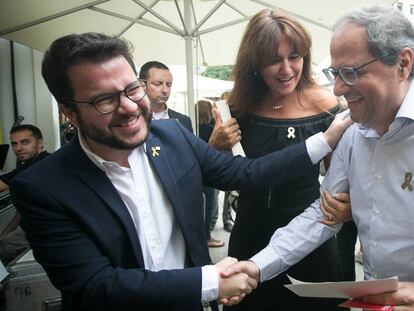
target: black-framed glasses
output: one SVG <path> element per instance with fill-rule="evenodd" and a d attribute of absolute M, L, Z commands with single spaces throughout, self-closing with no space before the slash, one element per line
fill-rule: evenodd
<path fill-rule="evenodd" d="M 101 94 L 90 101 L 81 101 L 67 100 L 64 102 L 71 104 L 86 104 L 91 105 L 99 112 L 103 114 L 108 114 L 118 109 L 120 105 L 120 96 L 123 95 L 133 102 L 137 102 L 145 97 L 147 89 L 146 88 L 146 80 L 138 79 L 126 86 L 124 90 L 112 93 Z"/>
<path fill-rule="evenodd" d="M 350 86 L 356 85 L 358 82 L 358 71 L 359 71 L 366 66 L 373 63 L 378 60 L 379 60 L 396 53 L 398 51 L 393 51 L 393 52 L 383 55 L 370 61 L 359 66 L 354 68 L 355 67 L 346 66 L 336 69 L 330 67 L 322 70 L 329 82 L 334 83 L 337 76 L 339 75 L 339 76 L 345 83 L 346 84 Z"/>

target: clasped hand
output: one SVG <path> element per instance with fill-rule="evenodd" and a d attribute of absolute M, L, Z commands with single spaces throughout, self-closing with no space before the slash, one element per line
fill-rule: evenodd
<path fill-rule="evenodd" d="M 246 295 L 251 293 L 253 289 L 255 289 L 259 280 L 259 270 L 255 263 L 248 261 L 243 261 L 239 262 L 234 258 L 228 257 L 216 264 L 219 283 L 219 296 L 218 303 L 228 305 L 233 305 L 239 303 Z"/>
<path fill-rule="evenodd" d="M 321 196 L 321 212 L 323 213 L 324 217 L 320 222 L 326 225 L 332 226 L 341 223 L 352 220 L 351 203 L 349 194 L 345 193 L 339 193 L 332 196 L 326 191 L 324 191 Z"/>

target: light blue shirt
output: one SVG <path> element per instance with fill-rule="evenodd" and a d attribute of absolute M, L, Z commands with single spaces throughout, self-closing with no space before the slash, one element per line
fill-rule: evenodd
<path fill-rule="evenodd" d="M 396 276 L 402 281 L 414 281 L 414 191 L 410 191 L 408 187 L 402 188 L 407 172 L 414 176 L 414 83 L 412 83 L 406 96 L 388 132 L 381 136 L 374 130 L 356 123 L 347 130 L 334 152 L 329 169 L 320 190 L 332 193 L 349 192 L 351 197 L 352 215 L 358 229 L 359 238 L 363 248 L 364 279 L 373 279 Z M 320 201 L 316 200 L 312 205 L 283 228 L 278 229 L 272 237 L 268 246 L 250 259 L 257 264 L 261 272 L 261 281 L 269 279 L 281 273 L 296 263 L 340 230 L 341 224 L 332 227 L 321 224 L 319 220 L 323 217 L 320 207 Z M 414 177 L 410 184 L 414 186 Z"/>

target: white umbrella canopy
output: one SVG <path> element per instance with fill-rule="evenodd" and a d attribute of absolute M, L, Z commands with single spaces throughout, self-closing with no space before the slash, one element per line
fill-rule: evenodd
<path fill-rule="evenodd" d="M 279 8 L 299 19 L 310 32 L 313 39 L 313 60 L 317 63 L 329 53 L 330 29 L 336 18 L 350 8 L 366 3 L 378 3 L 393 4 L 394 0 L 371 1 L 367 0 L 316 0 L 312 1 L 296 0 L 265 1 L 257 0 L 88 0 L 2 0 L 0 4 L 0 37 L 25 45 L 44 52 L 53 40 L 66 34 L 93 31 L 122 36 L 131 41 L 135 47 L 134 57 L 138 66 L 150 60 L 157 60 L 169 64 L 187 64 L 187 90 L 189 113 L 194 118 L 193 69 L 196 65 L 233 64 L 237 51 L 247 21 L 262 8 Z"/>
<path fill-rule="evenodd" d="M 114 35 L 121 35 L 134 43 L 136 48 L 135 55 L 138 64 L 155 58 L 169 64 L 186 64 L 185 39 L 191 39 L 193 48 L 198 52 L 195 56 L 200 60 L 200 64 L 204 61 L 211 65 L 233 63 L 239 43 L 245 27 L 249 18 L 263 8 L 279 8 L 300 19 L 313 36 L 314 44 L 313 56 L 316 63 L 328 54 L 330 31 L 331 26 L 338 16 L 350 8 L 369 2 L 393 4 L 394 0 L 371 1 L 364 0 L 332 1 L 320 0 L 312 1 L 294 0 L 270 1 L 248 0 L 101 0 L 2 0 L 0 4 L 0 36 L 44 52 L 53 40 L 65 34 L 89 31 L 96 31 Z M 184 26 L 186 16 L 190 20 L 188 28 Z M 201 45 L 196 41 L 197 37 L 201 37 Z"/>

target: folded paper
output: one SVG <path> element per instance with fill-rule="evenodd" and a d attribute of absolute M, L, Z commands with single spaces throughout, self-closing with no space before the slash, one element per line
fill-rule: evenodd
<path fill-rule="evenodd" d="M 332 282 L 316 282 L 318 283 L 304 282 L 300 281 L 288 276 L 292 284 L 284 285 L 290 290 L 296 294 L 303 297 L 339 298 L 355 298 L 373 294 L 393 291 L 397 290 L 398 278 L 394 277 L 382 279 L 358 281 Z"/>

